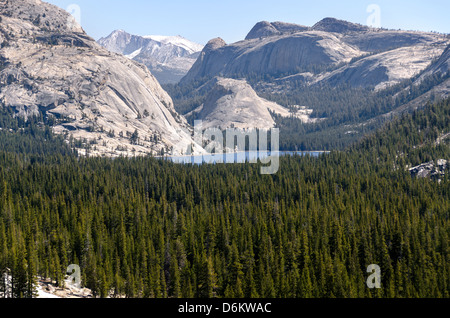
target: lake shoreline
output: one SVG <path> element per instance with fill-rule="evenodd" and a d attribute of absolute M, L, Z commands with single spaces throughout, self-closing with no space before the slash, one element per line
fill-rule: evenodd
<path fill-rule="evenodd" d="M 234 163 L 243 163 L 258 160 L 265 159 L 267 160 L 274 157 L 292 156 L 299 155 L 301 156 L 310 155 L 317 157 L 321 155 L 330 153 L 330 151 L 277 151 L 273 152 L 269 151 L 241 151 L 239 152 L 216 154 L 204 154 L 190 155 L 168 156 L 155 156 L 154 158 L 166 160 L 182 164 L 204 164 L 227 163 L 229 164 Z"/>

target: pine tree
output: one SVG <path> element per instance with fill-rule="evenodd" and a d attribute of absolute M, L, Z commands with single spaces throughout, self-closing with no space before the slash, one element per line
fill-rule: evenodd
<path fill-rule="evenodd" d="M 37 287 L 38 289 L 37 272 L 37 258 L 35 246 L 35 241 L 33 235 L 28 239 L 27 250 L 27 286 L 25 294 L 27 298 L 34 298 L 38 295 Z"/>
<path fill-rule="evenodd" d="M 25 243 L 22 236 L 20 234 L 19 239 L 17 250 L 13 251 L 14 255 L 13 257 L 12 284 L 12 290 L 13 298 L 23 298 L 28 297 L 27 291 L 28 287 L 27 257 Z"/>

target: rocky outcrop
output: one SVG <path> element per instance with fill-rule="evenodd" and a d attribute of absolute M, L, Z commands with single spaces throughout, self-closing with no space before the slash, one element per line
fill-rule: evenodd
<path fill-rule="evenodd" d="M 326 18 L 316 23 L 312 28 L 312 30 L 337 33 L 362 32 L 367 31 L 371 28 L 366 26 L 332 18 Z"/>
<path fill-rule="evenodd" d="M 294 34 L 299 32 L 310 31 L 321 31 L 335 33 L 345 33 L 364 32 L 370 30 L 370 27 L 365 26 L 333 18 L 325 18 L 311 27 L 291 23 L 279 22 L 270 22 L 264 21 L 258 22 L 248 34 L 246 40 L 261 38 L 280 35 Z"/>
<path fill-rule="evenodd" d="M 272 36 L 260 39 L 254 39 L 243 41 L 228 45 L 221 45 L 213 49 L 207 45 L 193 67 L 181 81 L 184 83 L 204 77 L 222 76 L 231 77 L 238 75 L 247 76 L 264 76 L 271 75 L 276 76 L 281 74 L 292 73 L 302 69 L 307 70 L 317 67 L 325 67 L 347 62 L 356 57 L 360 56 L 364 53 L 340 40 L 335 34 L 318 31 L 307 31 L 290 35 Z"/>
<path fill-rule="evenodd" d="M 269 128 L 274 127 L 275 123 L 268 109 L 271 108 L 280 107 L 276 104 L 259 98 L 251 87 L 244 81 L 222 78 L 214 78 L 214 84 L 207 97 L 197 118 L 203 120 L 205 128 L 216 127 L 223 129 L 230 128 Z"/>
<path fill-rule="evenodd" d="M 255 25 L 244 41 L 226 45 L 222 43 L 215 48 L 205 49 L 193 67 L 181 82 L 185 83 L 209 77 L 218 76 L 253 79 L 258 76 L 260 82 L 277 83 L 302 82 L 306 85 L 324 83 L 333 85 L 348 84 L 379 89 L 413 78 L 428 68 L 442 56 L 434 69 L 430 69 L 430 74 L 448 68 L 448 58 L 444 51 L 450 42 L 445 35 L 434 33 L 377 29 L 332 18 L 327 18 L 310 27 L 278 22 L 271 23 L 264 21 Z"/>
<path fill-rule="evenodd" d="M 34 25 L 38 30 L 50 32 L 66 32 L 78 34 L 84 34 L 84 32 L 80 25 L 76 23 L 75 19 L 64 11 L 56 7 L 56 6 L 45 3 L 40 0 L 0 0 L 0 12 L 2 16 L 25 22 Z"/>
<path fill-rule="evenodd" d="M 64 287 L 60 287 L 56 285 L 53 281 L 47 279 L 39 278 L 37 285 L 37 294 L 36 298 L 45 299 L 53 298 L 56 299 L 79 299 L 94 298 L 92 290 L 78 286 L 74 283 L 69 280 L 71 279 L 66 279 L 64 283 Z"/>
<path fill-rule="evenodd" d="M 204 48 L 200 54 L 197 60 L 193 65 L 186 75 L 186 76 L 181 79 L 181 82 L 188 82 L 195 79 L 197 76 L 202 77 L 210 73 L 215 73 L 219 74 L 222 67 L 224 67 L 223 62 L 215 59 L 221 55 L 220 48 L 226 47 L 226 42 L 220 38 L 216 38 L 209 41 Z M 210 69 L 206 70 L 205 71 L 205 67 Z"/>
<path fill-rule="evenodd" d="M 449 41 L 445 36 L 439 34 L 423 32 L 419 32 L 396 30 L 398 31 L 389 30 L 371 29 L 370 31 L 347 34 L 341 38 L 348 44 L 354 46 L 363 51 L 370 53 L 376 53 L 385 52 L 399 48 L 405 47 L 422 46 L 426 46 L 431 47 L 436 46 L 440 47 Z"/>
<path fill-rule="evenodd" d="M 263 21 L 256 24 L 246 37 L 246 40 L 261 38 L 280 35 L 291 34 L 309 30 L 311 28 L 304 26 L 290 23 L 278 22 L 271 22 Z"/>
<path fill-rule="evenodd" d="M 448 167 L 448 161 L 443 159 L 439 159 L 436 163 L 433 161 L 425 163 L 415 167 L 409 169 L 409 171 L 413 177 L 420 178 L 429 178 L 435 180 L 440 180 L 445 174 Z"/>
<path fill-rule="evenodd" d="M 30 116 L 41 112 L 54 119 L 54 132 L 80 140 L 83 148 L 90 145 L 92 155 L 104 155 L 111 156 L 124 155 L 159 154 L 163 148 L 166 153 L 187 147 L 192 142 L 189 134 L 184 131 L 189 127 L 184 119 L 174 111 L 172 100 L 145 66 L 118 54 L 112 53 L 103 48 L 85 34 L 68 13 L 54 6 L 38 0 L 2 0 L 0 4 L 1 21 L 0 26 L 0 101 L 3 107 L 11 107 L 21 116 Z"/>
<path fill-rule="evenodd" d="M 107 37 L 99 39 L 98 43 L 112 52 L 124 54 L 124 55 L 147 66 L 160 83 L 177 83 L 190 69 L 197 59 L 203 46 L 188 40 L 180 36 L 139 36 L 130 34 L 122 30 L 116 30 Z"/>
<path fill-rule="evenodd" d="M 297 109 L 293 112 L 286 108 L 274 103 L 259 97 L 249 84 L 243 80 L 238 80 L 217 77 L 213 79 L 207 84 L 210 88 L 204 104 L 198 109 L 194 111 L 195 118 L 203 121 L 203 128 L 218 128 L 223 129 L 230 128 L 251 129 L 253 128 L 266 129 L 274 128 L 275 124 L 272 114 L 276 114 L 284 117 L 295 116 L 303 120 L 308 121 L 309 117 L 305 109 Z"/>
<path fill-rule="evenodd" d="M 431 75 L 436 74 L 444 75 L 450 73 L 450 45 L 446 47 L 446 48 L 442 55 L 433 63 L 430 66 L 426 71 L 422 74 L 421 79 Z"/>
<path fill-rule="evenodd" d="M 313 83 L 324 82 L 333 85 L 338 85 L 342 83 L 347 83 L 354 87 L 373 87 L 378 90 L 400 83 L 405 80 L 410 79 L 419 74 L 431 64 L 430 56 L 438 57 L 442 52 L 442 46 L 434 46 L 416 45 L 418 46 L 405 47 L 371 55 L 337 69 L 337 70 L 328 73 L 324 73 L 316 77 Z"/>

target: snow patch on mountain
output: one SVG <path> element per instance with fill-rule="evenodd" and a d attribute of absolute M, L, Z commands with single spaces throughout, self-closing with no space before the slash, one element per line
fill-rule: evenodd
<path fill-rule="evenodd" d="M 121 30 L 116 30 L 107 37 L 99 39 L 98 43 L 110 51 L 122 54 L 129 58 L 146 65 L 147 67 L 157 79 L 161 83 L 177 83 L 189 70 L 195 62 L 204 46 L 191 41 L 181 36 L 148 35 L 144 36 L 133 35 Z"/>
<path fill-rule="evenodd" d="M 130 59 L 134 59 L 137 56 L 142 52 L 142 48 L 140 48 L 138 49 L 132 53 L 127 55 L 125 56 Z"/>
<path fill-rule="evenodd" d="M 163 44 L 171 44 L 176 46 L 181 47 L 188 51 L 192 53 L 200 52 L 203 48 L 203 45 L 193 42 L 181 36 L 172 36 L 152 35 L 146 35 L 148 36 L 143 36 L 143 38 L 148 39 L 150 39 Z"/>

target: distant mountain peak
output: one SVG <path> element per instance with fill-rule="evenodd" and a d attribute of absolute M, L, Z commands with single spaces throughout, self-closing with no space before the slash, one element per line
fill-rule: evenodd
<path fill-rule="evenodd" d="M 113 34 L 122 34 L 126 33 L 124 34 L 129 34 L 129 33 L 122 29 L 116 29 L 118 30 L 114 30 L 114 31 L 110 33 Z"/>
<path fill-rule="evenodd" d="M 145 35 L 147 36 L 143 36 L 143 38 L 148 39 L 165 44 L 170 44 L 181 47 L 185 49 L 191 53 L 199 52 L 203 49 L 203 45 L 194 42 L 187 39 L 182 36 L 178 35 L 174 36 L 156 35 Z"/>
<path fill-rule="evenodd" d="M 151 35 L 142 36 L 130 34 L 122 30 L 114 30 L 108 37 L 99 39 L 98 43 L 110 51 L 122 54 L 147 66 L 155 77 L 162 83 L 176 83 L 186 74 L 195 61 L 203 47 L 202 45 L 191 41 L 181 36 Z"/>

